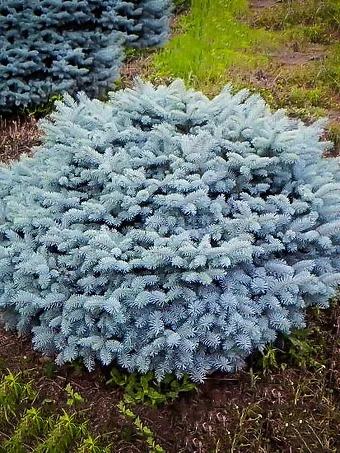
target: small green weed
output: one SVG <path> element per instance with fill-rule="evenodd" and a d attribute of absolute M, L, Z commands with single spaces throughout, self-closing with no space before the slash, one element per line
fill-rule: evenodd
<path fill-rule="evenodd" d="M 10 419 L 16 416 L 17 404 L 24 404 L 28 402 L 32 403 L 36 399 L 38 395 L 33 388 L 32 381 L 28 382 L 24 382 L 21 373 L 14 374 L 8 370 L 8 374 L 2 377 L 0 384 L 0 425 L 5 422 L 10 423 Z"/>
<path fill-rule="evenodd" d="M 156 443 L 154 434 L 151 429 L 147 426 L 143 424 L 139 417 L 121 401 L 120 401 L 117 407 L 121 415 L 127 420 L 131 420 L 136 429 L 137 433 L 143 438 L 144 438 L 148 446 L 149 453 L 165 453 L 165 451 L 160 445 Z"/>
<path fill-rule="evenodd" d="M 86 427 L 86 423 L 79 423 L 76 419 L 76 414 L 69 414 L 64 411 L 62 415 L 58 416 L 52 428 L 43 442 L 39 443 L 33 451 L 35 453 L 45 453 L 68 452 L 72 446 L 85 434 L 87 433 Z"/>
<path fill-rule="evenodd" d="M 110 446 L 103 447 L 100 443 L 100 437 L 93 438 L 90 434 L 82 442 L 79 446 L 76 451 L 76 453 L 109 453 L 112 451 L 110 447 Z"/>
<path fill-rule="evenodd" d="M 237 419 L 238 423 L 233 431 L 228 433 L 230 438 L 231 447 L 230 448 L 230 453 L 237 453 L 248 447 L 248 448 L 253 445 L 260 445 L 264 443 L 264 433 L 263 426 L 265 422 L 265 418 L 263 415 L 263 409 L 257 404 L 252 404 L 243 408 L 235 406 L 233 412 L 233 418 Z"/>
<path fill-rule="evenodd" d="M 258 374 L 254 373 L 254 371 L 252 367 L 251 366 L 249 370 L 250 384 L 250 388 L 251 390 L 255 390 L 256 388 L 257 381 L 260 381 L 261 379 L 261 378 Z"/>
<path fill-rule="evenodd" d="M 26 410 L 14 432 L 8 440 L 1 445 L 0 450 L 1 452 L 12 453 L 23 453 L 27 452 L 26 444 L 31 440 L 39 436 L 40 438 L 51 426 L 51 420 L 42 416 L 41 413 L 41 409 L 37 409 L 33 407 Z"/>
<path fill-rule="evenodd" d="M 85 369 L 84 363 L 79 359 L 76 359 L 69 363 L 68 363 L 65 365 L 68 370 L 76 375 L 80 375 Z"/>
<path fill-rule="evenodd" d="M 326 361 L 324 351 L 325 345 L 320 328 L 318 326 L 307 329 L 291 331 L 291 334 L 281 334 L 275 343 L 266 347 L 256 365 L 262 370 L 263 374 L 267 374 L 275 370 L 283 370 L 289 365 L 295 366 L 300 368 L 316 370 L 325 367 Z"/>
<path fill-rule="evenodd" d="M 55 102 L 63 99 L 63 95 L 59 94 L 55 94 L 57 95 L 52 95 L 46 102 L 36 105 L 31 105 L 22 109 L 21 109 L 20 113 L 24 116 L 28 116 L 36 118 L 42 118 L 50 114 L 51 114 L 54 109 Z"/>
<path fill-rule="evenodd" d="M 124 397 L 124 401 L 131 404 L 147 404 L 153 406 L 157 406 L 164 404 L 177 398 L 180 393 L 190 391 L 196 389 L 196 387 L 186 375 L 180 380 L 176 379 L 176 377 L 172 375 L 167 375 L 161 383 L 157 383 L 152 372 L 150 372 L 144 375 L 139 375 L 136 373 L 125 373 L 120 371 L 116 368 L 113 368 L 110 373 L 111 378 L 106 383 L 120 386 L 125 390 Z"/>
<path fill-rule="evenodd" d="M 79 393 L 75 392 L 70 383 L 68 383 L 65 389 L 66 392 L 68 396 L 67 403 L 68 406 L 73 406 L 77 404 L 85 402 L 85 400 Z"/>
<path fill-rule="evenodd" d="M 44 363 L 44 372 L 45 376 L 51 379 L 54 377 L 57 369 L 57 367 L 55 363 L 51 361 L 48 361 Z"/>
<path fill-rule="evenodd" d="M 264 375 L 273 370 L 276 370 L 278 367 L 277 359 L 277 355 L 278 349 L 269 345 L 268 345 L 263 352 L 262 355 L 257 364 L 262 370 Z"/>

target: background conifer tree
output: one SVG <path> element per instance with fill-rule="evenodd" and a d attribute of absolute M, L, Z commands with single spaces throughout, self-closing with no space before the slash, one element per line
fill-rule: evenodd
<path fill-rule="evenodd" d="M 44 102 L 53 94 L 68 92 L 74 94 L 80 90 L 85 91 L 91 97 L 102 95 L 118 78 L 124 52 L 123 46 L 143 47 L 160 45 L 167 40 L 169 29 L 170 0 L 140 0 L 136 2 L 128 2 L 121 0 L 8 0 L 0 2 L 0 110 L 10 110 L 16 107 Z"/>

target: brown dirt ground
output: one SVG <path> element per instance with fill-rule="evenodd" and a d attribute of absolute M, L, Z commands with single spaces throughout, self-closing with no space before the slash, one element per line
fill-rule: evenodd
<path fill-rule="evenodd" d="M 157 440 L 168 453 L 255 452 L 340 452 L 340 438 L 335 435 L 340 430 L 340 306 L 324 311 L 321 317 L 321 334 L 325 341 L 324 348 L 328 355 L 324 359 L 325 365 L 318 367 L 295 367 L 289 364 L 284 369 L 272 370 L 266 375 L 258 369 L 259 379 L 251 380 L 251 376 L 247 370 L 227 375 L 216 373 L 210 376 L 203 385 L 198 386 L 197 390 L 182 396 L 174 402 L 157 409 L 145 406 L 134 406 L 133 410 L 155 434 Z M 78 366 L 67 365 L 48 369 L 52 364 L 49 358 L 42 357 L 32 349 L 29 335 L 19 339 L 15 334 L 0 330 L 1 369 L 9 368 L 12 372 L 23 371 L 32 379 L 40 393 L 39 402 L 48 399 L 56 411 L 66 407 L 66 397 L 65 388 L 68 383 L 87 400 L 80 408 L 85 410 L 93 433 L 105 435 L 103 439 L 114 444 L 113 452 L 148 452 L 143 442 L 135 433 L 130 423 L 120 417 L 116 406 L 123 396 L 122 389 L 105 385 L 109 371 L 100 368 L 95 372 L 90 373 Z M 251 364 L 256 371 L 259 355 L 255 354 L 249 359 L 248 368 Z M 317 320 L 311 314 L 310 325 Z"/>
<path fill-rule="evenodd" d="M 280 3 L 280 0 L 250 0 L 250 2 L 249 3 L 251 8 L 255 9 L 259 9 L 272 7 Z"/>
<path fill-rule="evenodd" d="M 8 163 L 11 161 L 16 160 L 23 154 L 30 154 L 33 147 L 39 144 L 40 133 L 37 126 L 37 120 L 30 117 L 4 117 L 0 116 L 0 162 Z"/>

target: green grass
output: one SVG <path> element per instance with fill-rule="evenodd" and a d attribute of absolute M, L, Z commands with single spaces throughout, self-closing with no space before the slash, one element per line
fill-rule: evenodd
<path fill-rule="evenodd" d="M 271 30 L 283 30 L 297 26 L 312 30 L 314 28 L 316 33 L 320 32 L 322 34 L 327 33 L 327 30 L 339 31 L 340 27 L 340 2 L 337 0 L 287 0 L 283 2 L 278 2 L 277 6 L 271 8 L 267 8 L 260 12 L 256 20 L 257 24 Z"/>
<path fill-rule="evenodd" d="M 253 29 L 239 18 L 247 16 L 249 12 L 247 0 L 193 0 L 190 12 L 182 17 L 178 25 L 179 34 L 172 39 L 166 47 L 155 56 L 153 63 L 158 78 L 172 78 L 180 77 L 189 85 L 206 92 L 215 92 L 228 82 L 227 72 L 230 68 L 235 67 L 245 70 L 251 70 L 266 66 L 269 60 L 266 54 L 277 46 L 275 34 L 263 30 Z"/>
<path fill-rule="evenodd" d="M 26 374 L 20 372 L 15 374 L 9 371 L 0 377 L 0 453 L 25 453 L 29 451 L 36 453 L 69 453 L 76 446 L 77 452 L 90 453 L 108 453 L 110 448 L 101 446 L 98 438 L 91 437 L 83 411 L 74 410 L 68 412 L 63 409 L 53 414 L 53 405 L 46 405 L 47 400 L 41 401 L 39 393 L 35 390 L 33 380 L 28 380 L 31 370 L 27 370 Z M 74 392 L 71 387 L 67 386 L 65 391 L 68 396 L 67 405 L 70 406 L 84 401 L 79 394 Z M 72 404 L 70 404 L 70 392 L 72 397 Z"/>
<path fill-rule="evenodd" d="M 34 381 L 30 377 L 34 369 L 30 369 L 23 372 L 13 373 L 7 370 L 4 374 L 0 374 L 0 453 L 99 453 L 108 453 L 113 451 L 115 441 L 119 443 L 122 439 L 122 433 L 117 436 L 114 432 L 106 433 L 94 437 L 91 432 L 90 422 L 88 418 L 88 408 L 84 407 L 87 401 L 68 384 L 64 388 L 66 404 L 60 400 L 57 407 L 54 400 L 43 398 L 35 388 Z M 153 431 L 129 408 L 121 401 L 114 409 L 119 417 L 132 433 L 131 440 L 137 436 L 139 442 L 151 453 L 165 453 L 164 449 L 157 443 Z M 179 384 L 172 380 L 170 387 L 174 389 L 174 396 L 170 390 L 165 395 L 165 401 L 170 395 L 173 399 L 178 396 L 179 391 L 188 390 L 195 386 L 188 382 Z M 154 391 L 149 380 L 141 376 L 141 383 L 151 399 L 150 390 Z M 132 399 L 132 403 L 145 403 L 144 399 Z M 116 379 L 124 380 L 122 374 L 116 375 Z M 132 375 L 133 383 L 137 382 L 136 376 Z M 124 375 L 129 382 L 129 377 Z"/>
<path fill-rule="evenodd" d="M 225 84 L 230 83 L 237 89 L 246 87 L 254 91 L 260 92 L 268 103 L 274 108 L 286 108 L 288 113 L 307 121 L 327 116 L 327 110 L 336 109 L 339 104 L 340 90 L 340 48 L 333 35 L 339 27 L 340 13 L 340 2 L 332 0 L 323 1 L 309 0 L 292 0 L 271 8 L 265 8 L 251 14 L 247 0 L 192 0 L 189 12 L 181 17 L 175 27 L 175 35 L 166 47 L 160 50 L 145 69 L 145 74 L 148 79 L 157 83 L 172 80 L 177 77 L 183 78 L 187 85 L 202 91 L 209 95 L 216 95 Z M 317 42 L 325 45 L 324 55 L 320 58 L 307 57 L 305 62 L 292 67 L 273 57 L 304 50 Z M 256 78 L 259 71 L 272 82 L 266 83 Z"/>
<path fill-rule="evenodd" d="M 340 47 L 338 43 L 328 47 L 327 55 L 323 58 L 312 60 L 306 64 L 294 67 L 273 68 L 269 74 L 276 82 L 266 88 L 256 81 L 245 78 L 242 79 L 243 75 L 238 75 L 239 79 L 236 84 L 237 87 L 250 87 L 256 91 L 259 91 L 270 105 L 274 108 L 285 108 L 288 113 L 305 121 L 314 120 L 321 117 L 327 117 L 329 110 L 337 110 L 339 106 L 340 94 Z"/>

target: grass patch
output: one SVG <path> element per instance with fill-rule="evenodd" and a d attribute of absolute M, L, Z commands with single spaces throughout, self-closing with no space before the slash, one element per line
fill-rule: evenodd
<path fill-rule="evenodd" d="M 311 59 L 308 63 L 295 66 L 286 66 L 279 64 L 273 64 L 269 70 L 263 74 L 263 79 L 261 73 L 241 73 L 239 72 L 231 74 L 235 88 L 249 88 L 253 91 L 259 92 L 272 107 L 276 109 L 281 108 L 287 109 L 288 113 L 305 121 L 314 120 L 318 118 L 327 116 L 327 111 L 333 109 L 337 110 L 339 105 L 340 95 L 340 63 L 338 53 L 340 50 L 339 46 L 334 46 L 330 48 L 328 56 L 316 59 Z"/>
<path fill-rule="evenodd" d="M 284 108 L 292 115 L 308 121 L 327 116 L 327 110 L 337 110 L 340 100 L 340 47 L 334 36 L 339 28 L 340 12 L 340 5 L 338 1 L 295 0 L 272 7 L 250 11 L 248 1 L 224 0 L 209 1 L 203 0 L 191 0 L 191 10 L 176 22 L 174 37 L 166 47 L 162 49 L 151 58 L 142 70 L 148 79 L 157 83 L 172 80 L 177 77 L 183 78 L 187 85 L 213 96 L 226 84 L 231 83 L 236 89 L 247 88 L 260 93 L 273 108 Z M 324 45 L 315 48 L 316 43 Z"/>
<path fill-rule="evenodd" d="M 277 46 L 275 34 L 263 30 L 253 29 L 247 24 L 238 20 L 249 15 L 248 2 L 245 0 L 238 1 L 232 0 L 193 0 L 190 12 L 181 18 L 178 25 L 179 34 L 172 39 L 169 44 L 154 57 L 153 63 L 156 78 L 172 78 L 180 77 L 190 86 L 212 94 L 218 92 L 221 87 L 227 83 L 227 70 L 234 67 L 244 71 L 266 66 L 269 60 L 266 54 Z"/>
<path fill-rule="evenodd" d="M 311 33 L 313 40 L 320 32 L 321 36 L 330 31 L 337 32 L 340 28 L 340 4 L 338 0 L 291 0 L 283 2 L 278 2 L 276 6 L 263 9 L 256 17 L 256 21 L 257 25 L 270 30 L 284 30 L 298 26 L 308 33 Z"/>
<path fill-rule="evenodd" d="M 340 95 L 340 45 L 334 45 L 329 48 L 328 54 L 323 57 L 311 60 L 307 63 L 293 68 L 288 66 L 276 69 L 272 74 L 276 82 L 269 86 L 268 91 L 274 96 L 270 99 L 271 105 L 275 108 L 286 108 L 288 112 L 305 120 L 315 119 L 321 116 L 327 116 L 327 109 L 337 109 L 339 105 Z M 266 97 L 266 90 L 263 90 L 264 97 Z"/>
<path fill-rule="evenodd" d="M 334 123 L 335 124 L 331 124 L 328 129 L 328 139 L 334 143 L 334 150 L 340 152 L 340 124 Z"/>

